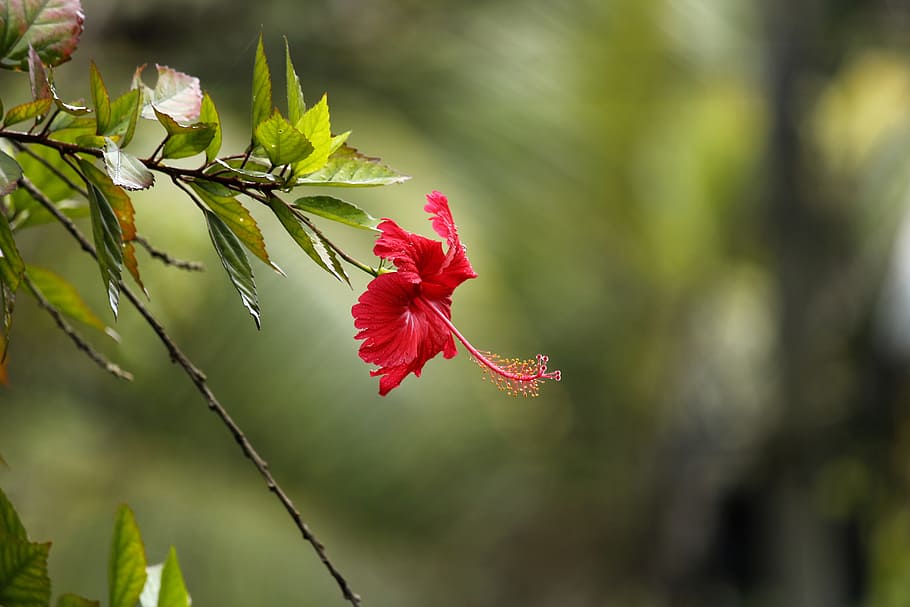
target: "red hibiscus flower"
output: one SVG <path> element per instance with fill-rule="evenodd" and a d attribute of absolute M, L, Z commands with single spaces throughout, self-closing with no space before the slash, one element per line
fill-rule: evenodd
<path fill-rule="evenodd" d="M 425 208 L 436 233 L 448 242 L 445 252 L 441 242 L 408 232 L 389 219 L 384 219 L 378 226 L 381 233 L 374 247 L 374 254 L 393 263 L 398 270 L 381 274 L 371 281 L 352 310 L 358 332 L 354 339 L 363 340 L 358 353 L 365 362 L 379 366 L 370 375 L 380 377 L 380 394 L 385 395 L 411 373 L 419 377 L 425 363 L 442 351 L 444 358 L 453 358 L 457 352 L 454 339 L 458 339 L 497 386 L 514 395 L 537 396 L 539 382 L 545 379 L 560 380 L 560 371 L 547 372 L 547 357 L 538 354 L 535 360 L 504 359 L 475 349 L 451 322 L 451 297 L 455 288 L 466 280 L 477 276 L 467 258 L 445 196 L 435 191 L 427 195 Z"/>

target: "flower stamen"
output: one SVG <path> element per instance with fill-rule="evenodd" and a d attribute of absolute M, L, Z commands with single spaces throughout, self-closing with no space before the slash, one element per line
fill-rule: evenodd
<path fill-rule="evenodd" d="M 539 393 L 539 384 L 542 380 L 551 379 L 555 381 L 561 381 L 561 371 L 548 371 L 548 356 L 539 353 L 534 360 L 528 360 L 516 358 L 504 358 L 489 352 L 483 352 L 475 348 L 460 332 L 446 315 L 434 305 L 425 299 L 421 298 L 424 303 L 444 322 L 451 332 L 465 347 L 470 353 L 473 360 L 483 369 L 485 380 L 488 376 L 491 382 L 501 390 L 512 396 L 536 397 Z"/>

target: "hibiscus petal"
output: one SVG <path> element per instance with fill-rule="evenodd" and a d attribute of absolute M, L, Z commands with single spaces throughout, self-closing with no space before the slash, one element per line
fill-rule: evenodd
<path fill-rule="evenodd" d="M 426 195 L 427 203 L 424 207 L 425 211 L 431 214 L 430 220 L 434 229 L 439 236 L 446 239 L 450 248 L 455 248 L 459 242 L 456 226 L 449 207 L 447 197 L 438 191 L 434 191 Z"/>

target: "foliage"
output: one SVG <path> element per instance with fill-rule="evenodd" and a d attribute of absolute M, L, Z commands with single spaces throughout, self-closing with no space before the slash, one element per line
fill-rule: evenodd
<path fill-rule="evenodd" d="M 111 546 L 108 582 L 110 607 L 132 607 L 139 601 L 142 607 L 188 607 L 190 600 L 173 546 L 164 563 L 148 566 L 143 541 L 132 510 L 123 504 L 116 515 Z M 0 603 L 6 607 L 49 607 L 51 600 L 51 580 L 48 574 L 48 560 L 51 544 L 31 541 L 14 507 L 2 490 L 0 490 Z M 98 607 L 101 603 L 70 593 L 58 596 L 57 607 Z"/>

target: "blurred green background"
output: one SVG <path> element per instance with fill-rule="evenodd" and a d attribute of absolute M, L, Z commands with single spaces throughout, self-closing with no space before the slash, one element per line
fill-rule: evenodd
<path fill-rule="evenodd" d="M 67 97 L 88 96 L 87 65 L 94 58 L 113 94 L 126 90 L 135 65 L 159 62 L 200 77 L 227 123 L 225 150 L 240 151 L 247 142 L 249 84 L 255 40 L 262 30 L 274 72 L 282 74 L 282 35 L 287 35 L 310 102 L 328 90 L 335 132 L 353 129 L 352 144 L 415 177 L 402 186 L 341 192 L 371 212 L 428 235 L 422 195 L 435 188 L 447 193 L 478 278 L 457 290 L 454 321 L 478 346 L 511 356 L 546 352 L 565 378 L 533 400 L 510 399 L 490 386 L 464 354 L 451 361 L 435 360 L 383 400 L 358 355 L 350 308 L 368 280 L 358 274 L 352 291 L 312 265 L 269 216 L 254 209 L 285 279 L 256 264 L 264 327 L 257 333 L 212 252 L 200 214 L 166 184 L 134 196 L 139 231 L 176 256 L 205 261 L 204 275 L 182 273 L 139 254 L 152 308 L 209 379 L 367 606 L 894 606 L 910 604 L 910 158 L 910 10 L 903 2 L 873 1 L 620 0 L 368 1 L 84 0 L 87 28 L 74 60 L 56 71 Z M 135 509 L 153 563 L 174 544 L 196 605 L 342 605 L 339 591 L 237 447 L 135 313 L 125 307 L 117 325 L 122 345 L 93 335 L 95 344 L 137 376 L 127 385 L 97 370 L 24 295 L 17 304 L 7 388 L 0 390 L 0 452 L 9 464 L 0 478 L 34 538 L 54 540 L 50 564 L 56 590 L 104 598 L 107 554 L 115 506 L 126 501 Z M 75 280 L 99 312 L 106 310 L 96 268 L 55 225 L 22 232 L 19 243 L 27 259 Z M 360 257 L 369 258 L 372 236 L 330 225 L 326 231 Z M 24 75 L 5 75 L 3 101 L 28 94 Z M 161 133 L 147 131 L 149 151 Z"/>

